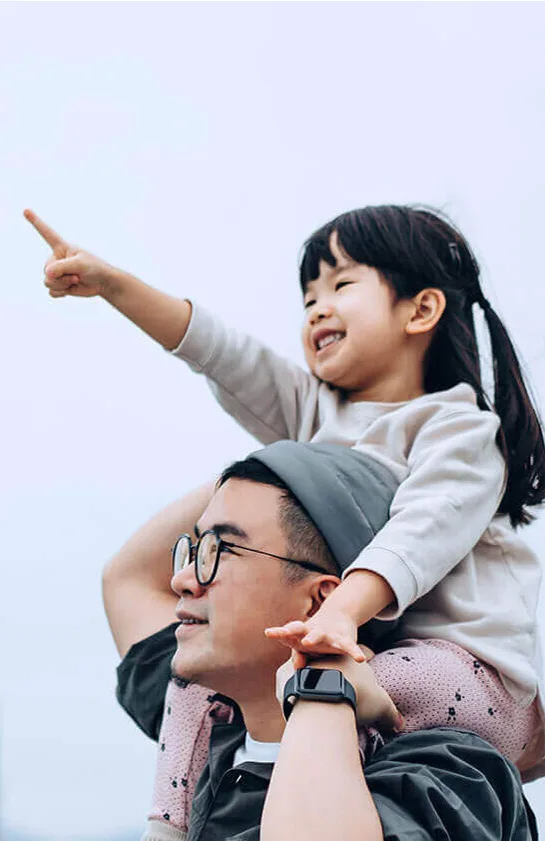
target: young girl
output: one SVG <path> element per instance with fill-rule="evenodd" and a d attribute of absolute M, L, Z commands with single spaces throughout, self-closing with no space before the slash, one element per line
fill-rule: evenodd
<path fill-rule="evenodd" d="M 514 530 L 531 519 L 527 508 L 544 500 L 545 448 L 540 424 L 525 387 L 516 353 L 503 324 L 482 292 L 476 259 L 462 236 L 440 213 L 403 206 L 370 207 L 341 215 L 313 234 L 306 243 L 299 273 L 305 308 L 303 343 L 310 374 L 280 357 L 253 339 L 228 329 L 199 307 L 167 296 L 63 241 L 31 212 L 25 213 L 55 252 L 46 267 L 46 285 L 53 297 L 101 295 L 194 370 L 205 374 L 219 403 L 264 445 L 280 439 L 338 443 L 364 450 L 385 463 L 401 482 L 387 524 L 356 560 L 337 589 L 307 625 L 292 623 L 266 632 L 296 651 L 296 666 L 304 663 L 307 654 L 345 652 L 360 660 L 356 629 L 371 619 L 401 618 L 403 643 L 376 656 L 370 665 L 405 717 L 407 730 L 448 724 L 477 732 L 514 761 L 528 780 L 540 775 L 543 756 L 543 712 L 538 697 L 538 638 L 535 619 L 541 569 L 535 557 Z M 210 721 L 206 690 L 193 686 L 190 693 L 171 683 L 164 720 L 153 817 L 179 827 L 187 826 L 192 789 L 205 758 Z M 495 392 L 490 400 L 483 389 L 474 319 L 475 307 L 482 311 L 489 331 Z M 194 730 L 180 731 L 189 714 L 192 710 Z"/>

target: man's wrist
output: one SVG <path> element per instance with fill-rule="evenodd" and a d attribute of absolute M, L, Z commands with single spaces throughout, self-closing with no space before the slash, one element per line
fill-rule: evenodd
<path fill-rule="evenodd" d="M 325 701 L 313 701 L 302 698 L 297 701 L 288 720 L 286 727 L 292 726 L 294 719 L 297 726 L 304 722 L 312 721 L 314 723 L 322 722 L 332 724 L 335 722 L 345 723 L 349 718 L 353 723 L 356 729 L 356 717 L 353 709 L 350 703 L 332 703 Z"/>
<path fill-rule="evenodd" d="M 283 689 L 283 711 L 286 721 L 290 716 L 294 706 L 303 701 L 314 703 L 325 703 L 331 705 L 348 704 L 356 715 L 357 703 L 355 689 L 341 670 L 329 663 L 323 667 L 317 667 L 310 665 L 296 671 L 286 682 Z"/>
<path fill-rule="evenodd" d="M 352 658 L 344 654 L 337 655 L 326 655 L 321 658 L 312 659 L 307 665 L 312 668 L 329 669 L 335 669 L 341 672 L 347 681 L 350 681 L 356 695 L 356 704 L 358 699 L 357 685 L 351 677 L 355 666 L 356 666 Z"/>

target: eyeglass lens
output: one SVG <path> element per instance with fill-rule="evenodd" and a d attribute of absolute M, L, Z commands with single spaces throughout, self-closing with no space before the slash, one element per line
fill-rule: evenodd
<path fill-rule="evenodd" d="M 218 537 L 213 533 L 209 532 L 202 535 L 199 545 L 197 555 L 197 570 L 199 580 L 203 583 L 207 583 L 213 576 L 218 546 Z"/>
<path fill-rule="evenodd" d="M 213 576 L 219 542 L 217 537 L 214 533 L 208 532 L 203 534 L 198 544 L 197 556 L 196 560 L 197 564 L 197 574 L 198 580 L 205 585 Z M 191 543 L 190 538 L 185 535 L 180 537 L 175 547 L 173 563 L 173 574 L 175 574 L 190 564 L 192 560 Z"/>
<path fill-rule="evenodd" d="M 191 542 L 189 537 L 183 534 L 177 541 L 174 549 L 173 562 L 173 574 L 176 575 L 181 570 L 187 566 L 190 561 L 191 551 Z"/>

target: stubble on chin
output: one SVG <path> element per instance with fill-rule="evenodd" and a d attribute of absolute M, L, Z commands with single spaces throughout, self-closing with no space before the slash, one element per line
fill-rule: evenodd
<path fill-rule="evenodd" d="M 170 674 L 175 683 L 179 685 L 184 685 L 190 683 L 199 683 L 199 674 L 197 669 L 189 664 L 183 662 L 183 657 L 179 662 L 179 651 L 177 650 L 173 656 L 170 663 Z"/>

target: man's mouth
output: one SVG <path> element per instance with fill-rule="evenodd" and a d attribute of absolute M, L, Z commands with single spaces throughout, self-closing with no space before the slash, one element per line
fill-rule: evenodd
<path fill-rule="evenodd" d="M 189 619 L 186 618 L 181 620 L 176 630 L 176 636 L 179 640 L 184 639 L 197 631 L 198 629 L 208 625 L 208 622 L 191 618 Z"/>
<path fill-rule="evenodd" d="M 184 619 L 180 620 L 181 624 L 184 625 L 201 625 L 208 624 L 208 622 L 201 620 L 191 618 L 189 619 Z"/>

